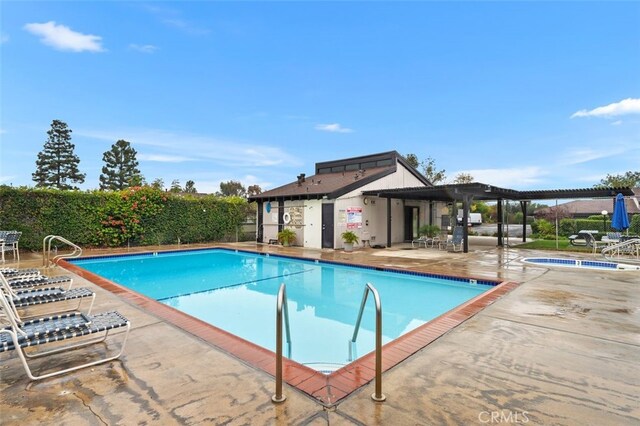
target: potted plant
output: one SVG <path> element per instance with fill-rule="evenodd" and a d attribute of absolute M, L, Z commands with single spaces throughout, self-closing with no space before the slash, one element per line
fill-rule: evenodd
<path fill-rule="evenodd" d="M 290 246 L 296 239 L 296 234 L 293 230 L 286 228 L 285 228 L 277 234 L 278 241 L 284 246 Z"/>
<path fill-rule="evenodd" d="M 420 234 L 429 238 L 433 238 L 440 234 L 440 228 L 436 225 L 425 225 L 420 227 L 419 232 Z"/>
<path fill-rule="evenodd" d="M 349 252 L 353 251 L 354 243 L 358 243 L 359 239 L 357 235 L 353 232 L 351 231 L 346 231 L 341 234 L 344 244 L 344 251 Z"/>

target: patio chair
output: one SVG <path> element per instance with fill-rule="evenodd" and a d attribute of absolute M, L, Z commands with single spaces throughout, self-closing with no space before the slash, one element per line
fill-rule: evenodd
<path fill-rule="evenodd" d="M 91 298 L 91 302 L 86 314 L 90 314 L 95 301 L 96 293 L 90 289 L 85 287 L 81 287 L 68 290 L 65 290 L 60 287 L 40 288 L 24 290 L 15 290 L 11 288 L 4 276 L 0 273 L 0 291 L 4 291 L 8 301 L 14 310 L 17 319 L 20 321 L 24 320 L 23 315 L 19 314 L 18 309 L 24 309 L 45 304 L 60 302 L 69 302 L 74 300 L 78 301 L 77 306 L 71 309 L 65 309 L 68 311 L 79 309 L 84 298 Z"/>
<path fill-rule="evenodd" d="M 67 276 L 56 276 L 50 277 L 43 275 L 36 276 L 16 277 L 7 279 L 9 286 L 14 290 L 22 290 L 31 289 L 37 287 L 61 285 L 68 283 L 67 291 L 71 288 L 73 281 L 71 277 Z"/>
<path fill-rule="evenodd" d="M 428 244 L 432 242 L 434 240 L 433 239 L 426 236 L 420 236 L 420 237 L 411 241 L 412 248 L 415 248 L 415 244 L 417 244 L 419 249 L 421 244 L 424 244 L 424 247 L 427 248 Z"/>
<path fill-rule="evenodd" d="M 463 233 L 464 231 L 462 226 L 456 226 L 453 231 L 452 238 L 442 242 L 441 245 L 444 245 L 444 249 L 449 249 L 447 248 L 452 247 L 454 252 L 457 251 L 462 251 L 463 247 L 464 238 Z"/>
<path fill-rule="evenodd" d="M 5 263 L 5 252 L 11 252 L 13 257 L 14 261 L 19 261 L 19 255 L 18 242 L 22 232 L 16 231 L 3 231 L 3 235 L 0 235 L 0 250 L 2 253 L 2 262 Z"/>
<path fill-rule="evenodd" d="M 594 236 L 594 235 L 588 232 L 584 234 L 584 238 L 588 247 L 592 247 L 593 253 L 595 254 L 598 249 L 603 248 L 608 246 L 608 242 L 606 240 L 604 241 L 597 241 Z"/>
<path fill-rule="evenodd" d="M 0 329 L 0 353 L 15 350 L 18 354 L 27 375 L 32 380 L 38 380 L 62 374 L 114 360 L 123 353 L 131 326 L 129 321 L 117 311 L 111 311 L 93 315 L 87 315 L 77 312 L 50 316 L 23 322 L 18 320 L 4 293 L 0 292 L 0 306 L 4 312 L 10 325 Z M 62 369 L 38 375 L 33 374 L 27 360 L 70 351 L 105 341 L 112 329 L 126 327 L 126 332 L 119 351 L 114 355 Z M 80 343 L 62 346 L 56 345 L 54 349 L 42 351 L 32 348 L 50 343 L 73 339 L 78 339 L 91 335 L 101 337 L 90 339 L 81 339 Z"/>

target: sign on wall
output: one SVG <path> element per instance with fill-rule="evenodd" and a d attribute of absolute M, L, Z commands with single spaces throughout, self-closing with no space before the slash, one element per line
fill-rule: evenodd
<path fill-rule="evenodd" d="M 347 229 L 357 229 L 362 228 L 362 207 L 348 207 L 347 210 Z"/>

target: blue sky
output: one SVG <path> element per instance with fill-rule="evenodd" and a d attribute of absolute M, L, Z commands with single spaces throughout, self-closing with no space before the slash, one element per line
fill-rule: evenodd
<path fill-rule="evenodd" d="M 31 174 L 53 118 L 64 121 L 71 127 L 81 170 L 88 175 L 83 189 L 97 188 L 103 153 L 120 138 L 130 141 L 138 153 L 142 173 L 148 181 L 161 177 L 165 182 L 194 180 L 199 192 L 216 192 L 221 181 L 234 180 L 268 189 L 293 181 L 299 172 L 313 173 L 315 162 L 393 150 L 433 158 L 451 181 L 460 172 L 470 173 L 477 181 L 517 189 L 538 189 L 591 187 L 606 175 L 640 170 L 640 3 L 634 2 L 402 2 L 55 2 L 3 1 L 0 5 L 0 139 L 0 184 L 33 185 Z"/>

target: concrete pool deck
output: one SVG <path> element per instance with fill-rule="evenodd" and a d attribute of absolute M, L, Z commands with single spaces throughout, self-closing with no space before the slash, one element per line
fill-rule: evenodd
<path fill-rule="evenodd" d="M 276 406 L 269 400 L 274 391 L 274 378 L 211 345 L 77 276 L 75 286 L 93 287 L 98 294 L 94 313 L 116 308 L 131 320 L 133 327 L 125 352 L 121 360 L 38 382 L 29 382 L 15 353 L 0 354 L 0 424 L 218 424 L 403 425 L 524 423 L 533 424 L 639 424 L 640 416 L 640 274 L 636 271 L 610 271 L 572 270 L 521 264 L 519 258 L 546 255 L 551 253 L 473 245 L 470 254 L 450 253 L 433 249 L 367 249 L 349 253 L 237 243 L 233 247 L 428 272 L 521 282 L 521 285 L 383 375 L 384 404 L 371 401 L 373 381 L 347 396 L 329 409 L 307 395 L 285 385 L 286 402 Z M 20 267 L 39 267 L 39 257 L 21 261 Z M 67 357 L 76 361 L 92 351 L 81 351 Z M 48 274 L 69 274 L 58 267 Z M 85 255 L 104 253 L 93 249 Z M 574 255 L 585 259 L 594 256 Z"/>

